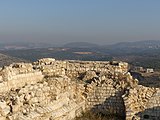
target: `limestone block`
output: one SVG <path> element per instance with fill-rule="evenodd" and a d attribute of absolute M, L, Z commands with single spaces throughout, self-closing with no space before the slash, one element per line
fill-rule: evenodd
<path fill-rule="evenodd" d="M 11 106 L 12 108 L 12 112 L 15 113 L 19 111 L 20 106 L 18 105 L 13 105 Z"/>
<path fill-rule="evenodd" d="M 7 102 L 0 102 L 0 111 L 1 115 L 6 116 L 7 116 L 7 115 L 10 111 L 10 107 L 5 103 Z"/>
<path fill-rule="evenodd" d="M 39 101 L 37 97 L 35 97 L 30 100 L 32 104 L 33 103 L 38 103 L 38 101 Z"/>
<path fill-rule="evenodd" d="M 0 120 L 7 120 L 6 117 L 0 116 Z"/>

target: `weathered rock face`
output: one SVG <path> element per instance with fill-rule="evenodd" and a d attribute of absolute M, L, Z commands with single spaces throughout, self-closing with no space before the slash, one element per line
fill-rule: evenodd
<path fill-rule="evenodd" d="M 160 94 L 159 89 L 151 88 L 146 87 L 138 85 L 138 80 L 132 78 L 132 77 L 128 71 L 128 64 L 123 62 L 109 62 L 79 61 L 58 61 L 54 59 L 50 58 L 46 58 L 37 61 L 32 64 L 28 63 L 23 63 L 13 64 L 9 66 L 3 67 L 0 72 L 0 120 L 69 120 L 73 119 L 77 116 L 81 115 L 82 111 L 91 110 L 95 112 L 99 112 L 105 114 L 114 114 L 122 116 L 126 116 L 126 120 L 139 119 L 143 119 L 146 117 L 154 117 L 158 120 L 159 118 Z M 154 113 L 155 110 L 156 116 Z M 155 108 L 152 110 L 150 109 Z"/>

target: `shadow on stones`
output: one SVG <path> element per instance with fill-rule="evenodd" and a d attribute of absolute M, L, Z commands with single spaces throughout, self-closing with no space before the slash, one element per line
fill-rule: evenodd
<path fill-rule="evenodd" d="M 140 119 L 141 120 L 160 120 L 160 106 L 158 106 L 156 107 L 150 108 L 136 114 L 136 117 L 137 115 Z"/>
<path fill-rule="evenodd" d="M 125 120 L 126 115 L 125 117 L 126 112 L 125 111 L 125 107 L 123 99 L 121 96 L 122 96 L 122 92 L 117 92 L 115 95 L 108 98 L 106 98 L 106 99 L 103 103 L 94 105 L 91 109 L 90 111 L 95 114 L 98 114 L 96 115 L 103 117 L 101 118 L 105 118 L 107 120 Z"/>
<path fill-rule="evenodd" d="M 146 80 L 145 79 L 140 73 L 136 72 L 129 71 L 133 77 L 134 79 L 138 79 L 140 81 Z"/>

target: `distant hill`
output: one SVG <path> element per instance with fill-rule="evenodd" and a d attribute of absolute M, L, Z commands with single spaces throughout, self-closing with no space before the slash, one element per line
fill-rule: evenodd
<path fill-rule="evenodd" d="M 160 40 L 145 40 L 143 41 L 127 42 L 120 42 L 115 44 L 109 45 L 99 46 L 99 45 L 87 42 L 73 42 L 65 44 L 63 47 L 72 48 L 94 48 L 98 47 L 99 48 L 106 48 L 112 50 L 122 50 L 135 49 L 146 50 L 151 49 L 149 50 L 154 49 L 160 49 Z"/>
<path fill-rule="evenodd" d="M 14 57 L 13 57 L 6 55 L 0 53 L 0 67 L 2 67 L 6 65 L 8 65 L 12 63 L 21 62 L 28 62 L 25 60 L 21 59 Z"/>
<path fill-rule="evenodd" d="M 43 48 L 23 49 L 5 49 L 0 51 L 0 59 L 0 66 L 1 66 L 12 63 L 13 62 L 19 62 L 24 60 L 22 60 L 17 58 L 21 58 L 26 60 L 35 61 L 38 59 L 43 58 L 51 57 L 62 60 L 70 59 L 81 60 L 96 60 L 101 61 L 116 60 L 125 61 L 133 65 L 137 66 L 141 66 L 147 68 L 153 68 L 160 69 L 160 41 L 158 40 L 147 40 L 145 41 L 127 42 L 123 42 L 110 45 L 99 46 L 99 45 L 86 42 L 74 42 L 66 44 L 62 47 L 55 47 Z M 1 55 L 4 54 L 6 55 Z M 10 57 L 13 56 L 15 57 Z"/>
<path fill-rule="evenodd" d="M 31 43 L 33 42 L 27 42 L 29 43 L 23 42 L 10 42 L 6 43 L 8 42 L 4 43 L 0 42 L 0 50 L 21 50 L 30 49 L 45 48 L 57 46 L 59 46 L 52 43 L 48 43 L 38 42 L 37 43 L 35 42 Z"/>
<path fill-rule="evenodd" d="M 72 43 L 68 43 L 63 46 L 63 47 L 72 48 L 94 48 L 99 46 L 96 44 L 85 42 L 70 42 Z"/>
<path fill-rule="evenodd" d="M 146 40 L 144 41 L 127 42 L 122 42 L 111 45 L 102 46 L 105 47 L 116 49 L 137 49 L 135 48 L 140 49 L 160 49 L 160 40 Z"/>

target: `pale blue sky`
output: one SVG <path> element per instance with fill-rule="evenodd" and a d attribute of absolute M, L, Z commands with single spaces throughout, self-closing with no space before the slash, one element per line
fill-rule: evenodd
<path fill-rule="evenodd" d="M 0 41 L 38 41 L 54 42 L 58 44 L 63 44 L 67 42 L 85 41 L 102 44 L 107 44 L 124 41 L 150 40 L 160 40 L 160 0 L 0 0 Z"/>

